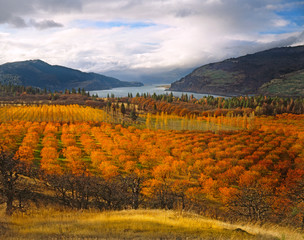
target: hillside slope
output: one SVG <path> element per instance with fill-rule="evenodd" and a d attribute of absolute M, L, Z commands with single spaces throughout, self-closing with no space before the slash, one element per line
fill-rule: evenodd
<path fill-rule="evenodd" d="M 231 239 L 254 240 L 275 240 L 284 235 L 288 239 L 296 239 L 302 235 L 276 226 L 275 231 L 271 228 L 267 229 L 259 227 L 236 225 L 223 222 L 202 217 L 202 216 L 186 212 L 180 213 L 172 211 L 158 210 L 133 210 L 98 212 L 86 211 L 41 209 L 29 214 L 16 214 L 8 220 L 7 217 L 0 214 L 3 220 L 0 224 L 0 238 L 7 239 L 169 239 L 200 239 L 213 240 L 217 239 L 222 240 Z"/>
<path fill-rule="evenodd" d="M 295 96 L 304 96 L 304 69 L 298 71 L 292 72 L 288 74 L 280 76 L 279 78 L 276 78 L 262 85 L 259 89 L 259 93 L 263 94 L 264 95 L 274 95 Z"/>
<path fill-rule="evenodd" d="M 303 84 L 297 84 L 303 82 L 303 76 L 299 70 L 304 70 L 304 46 L 299 46 L 297 47 L 285 47 L 272 49 L 236 58 L 228 59 L 221 62 L 213 63 L 202 66 L 196 69 L 191 73 L 178 81 L 171 84 L 170 91 L 188 91 L 209 94 L 228 95 L 236 95 L 253 94 L 268 93 L 265 90 L 265 85 L 271 81 L 272 90 L 271 95 L 292 96 L 297 93 L 304 92 Z M 300 78 L 300 81 L 294 81 L 292 88 L 297 91 L 289 90 L 289 86 L 286 80 L 283 88 L 278 86 L 282 83 L 277 79 L 285 79 L 285 74 L 291 74 L 292 78 Z M 279 87 L 280 90 L 276 91 Z M 271 80 L 276 79 L 276 81 Z"/>
<path fill-rule="evenodd" d="M 87 90 L 96 90 L 109 89 L 117 87 L 123 87 L 142 86 L 142 84 L 137 82 L 126 82 L 110 77 L 95 73 L 87 73 L 77 70 L 61 66 L 54 65 L 50 65 L 47 63 L 40 60 L 30 60 L 27 61 L 8 63 L 0 65 L 0 83 L 10 84 L 18 84 L 27 86 L 31 86 L 50 89 L 51 90 L 61 90 L 75 88 L 84 88 Z"/>

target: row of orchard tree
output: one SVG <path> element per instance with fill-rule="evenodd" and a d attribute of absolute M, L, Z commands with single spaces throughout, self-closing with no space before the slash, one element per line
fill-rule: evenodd
<path fill-rule="evenodd" d="M 18 106 L 13 106 L 15 105 L 0 107 L 0 122 L 11 121 L 20 121 L 24 120 L 26 121 L 49 122 L 55 121 L 62 122 L 88 121 L 111 121 L 110 116 L 106 114 L 106 112 L 100 109 L 95 109 L 91 107 L 81 106 L 75 104 L 71 105 L 40 105 Z"/>
<path fill-rule="evenodd" d="M 199 100 L 192 97 L 189 98 L 184 96 L 180 97 L 174 97 L 170 94 L 164 95 L 155 95 L 139 96 L 131 99 L 131 102 L 138 105 L 139 109 L 153 113 L 160 112 L 166 112 L 169 114 L 174 114 L 179 116 L 194 115 L 211 115 L 215 114 L 220 115 L 225 115 L 232 111 L 236 114 L 235 115 L 239 114 L 243 115 L 253 111 L 258 115 L 273 115 L 285 113 L 302 114 L 304 113 L 304 98 L 293 98 L 289 97 L 285 98 L 260 96 L 231 97 L 227 98 L 219 97 L 207 96 L 200 99 Z"/>
<path fill-rule="evenodd" d="M 153 208 L 171 208 L 192 209 L 212 217 L 280 222 L 283 218 L 286 223 L 299 225 L 304 218 L 304 184 L 304 132 L 303 117 L 294 115 L 282 115 L 275 118 L 260 118 L 260 129 L 218 133 L 208 132 L 170 131 L 129 128 L 105 123 L 78 122 L 74 123 L 44 122 L 5 122 L 0 125 L 1 157 L 1 194 L 3 202 L 6 202 L 9 214 L 15 208 L 24 208 L 26 203 L 37 199 L 54 203 L 58 203 L 75 208 L 119 209 L 144 207 Z"/>

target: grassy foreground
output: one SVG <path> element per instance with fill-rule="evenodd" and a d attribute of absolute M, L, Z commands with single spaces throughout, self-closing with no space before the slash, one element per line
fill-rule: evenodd
<path fill-rule="evenodd" d="M 51 209 L 47 209 L 25 214 L 16 214 L 11 217 L 5 217 L 2 213 L 0 216 L 0 239 L 223 239 L 243 239 L 265 239 L 269 240 L 274 239 L 304 239 L 302 234 L 293 231 L 272 226 L 265 227 L 234 225 L 218 221 L 205 218 L 195 214 L 187 213 L 178 213 L 173 211 L 155 210 L 132 210 L 104 212 L 74 211 L 63 211 Z"/>

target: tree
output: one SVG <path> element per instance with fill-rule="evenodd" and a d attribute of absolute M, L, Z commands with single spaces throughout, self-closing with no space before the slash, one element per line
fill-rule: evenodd
<path fill-rule="evenodd" d="M 87 173 L 87 166 L 85 162 L 81 159 L 82 154 L 81 149 L 75 146 L 70 146 L 65 149 L 64 156 L 66 157 L 67 161 L 67 165 L 69 172 L 70 170 L 72 174 L 77 175 L 79 176 Z"/>
<path fill-rule="evenodd" d="M 19 177 L 19 176 L 22 172 L 22 165 L 18 158 L 14 157 L 14 155 L 12 152 L 4 151 L 2 148 L 0 151 L 0 194 L 4 197 L 6 204 L 6 214 L 10 216 L 13 212 L 14 208 L 13 204 L 15 199 L 16 199 L 18 188 L 17 190 L 17 185 Z"/>
<path fill-rule="evenodd" d="M 254 187 L 243 187 L 236 191 L 231 191 L 232 188 L 229 189 L 225 187 L 220 189 L 220 191 L 225 197 L 227 206 L 231 212 L 235 217 L 244 217 L 254 221 L 262 221 L 266 219 L 269 215 L 271 211 L 271 207 L 274 200 L 274 196 L 272 192 L 260 186 Z"/>
<path fill-rule="evenodd" d="M 132 120 L 132 121 L 136 121 L 136 120 L 138 116 L 137 116 L 135 108 L 134 108 L 131 110 L 130 117 Z"/>
<path fill-rule="evenodd" d="M 73 208 L 82 209 L 87 209 L 90 203 L 92 203 L 92 199 L 96 194 L 100 195 L 100 186 L 101 179 L 97 177 L 87 176 L 83 175 L 79 176 L 72 174 L 64 174 L 60 175 L 54 174 L 44 174 L 43 177 L 48 187 L 49 187 L 55 191 L 55 196 L 59 202 L 65 205 Z"/>
<path fill-rule="evenodd" d="M 121 112 L 124 116 L 126 112 L 126 110 L 123 102 L 121 105 Z"/>
<path fill-rule="evenodd" d="M 304 198 L 304 170 L 300 169 L 297 169 L 293 170 L 289 170 L 285 181 L 285 188 L 283 192 L 280 194 L 286 194 L 289 199 L 291 200 L 295 207 L 295 210 L 297 210 L 297 215 L 300 215 L 301 221 L 301 228 L 304 229 L 304 212 L 303 208 Z"/>

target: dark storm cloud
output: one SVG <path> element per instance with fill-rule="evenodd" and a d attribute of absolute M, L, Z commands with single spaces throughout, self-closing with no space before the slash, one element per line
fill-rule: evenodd
<path fill-rule="evenodd" d="M 62 25 L 52 20 L 48 20 L 40 21 L 33 20 L 28 24 L 25 19 L 29 17 L 33 19 L 37 14 L 42 13 L 48 16 L 54 13 L 65 13 L 75 11 L 81 11 L 82 7 L 82 4 L 80 0 L 0 0 L 0 24 L 6 23 L 14 27 L 18 28 L 22 28 L 32 26 L 42 29 L 53 27 L 61 27 Z"/>
<path fill-rule="evenodd" d="M 31 19 L 29 23 L 32 26 L 40 30 L 42 30 L 50 28 L 63 27 L 63 25 L 52 20 L 49 20 L 37 21 L 33 19 Z"/>
<path fill-rule="evenodd" d="M 82 9 L 83 3 L 81 2 L 87 2 L 83 0 L 31 0 L 33 3 L 35 8 L 37 9 L 41 9 L 48 12 L 64 12 L 64 13 L 76 11 L 80 11 Z"/>
<path fill-rule="evenodd" d="M 179 9 L 178 11 L 177 9 L 175 16 L 178 17 L 182 18 L 190 16 L 197 15 L 197 12 L 195 10 L 191 9 Z"/>
<path fill-rule="evenodd" d="M 27 27 L 27 25 L 25 21 L 20 17 L 12 16 L 14 17 L 9 18 L 7 22 L 14 27 L 18 28 L 22 28 Z"/>

